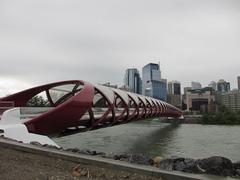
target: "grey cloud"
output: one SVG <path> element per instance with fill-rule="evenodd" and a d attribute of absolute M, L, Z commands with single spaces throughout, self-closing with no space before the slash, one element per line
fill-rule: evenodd
<path fill-rule="evenodd" d="M 22 1 L 12 0 L 2 0 L 0 4 L 0 78 L 9 77 L 35 84 L 64 79 L 82 79 L 96 83 L 109 81 L 113 83 L 122 84 L 124 70 L 129 67 L 137 67 L 140 71 L 143 66 L 150 62 L 161 62 L 163 77 L 171 80 L 175 79 L 182 82 L 185 87 L 193 80 L 199 81 L 205 85 L 212 80 L 223 78 L 231 82 L 232 87 L 236 87 L 236 76 L 239 75 L 240 59 L 239 51 L 240 47 L 240 10 L 240 0 L 170 0 L 166 1 L 160 0 L 120 0 L 115 1 L 109 0 L 87 0 L 76 0 L 66 1 L 60 0 L 52 1 L 42 0 L 36 1 L 26 0 Z"/>

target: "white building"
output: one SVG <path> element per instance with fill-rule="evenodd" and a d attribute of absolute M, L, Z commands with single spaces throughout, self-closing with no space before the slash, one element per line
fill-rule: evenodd
<path fill-rule="evenodd" d="M 202 87 L 201 83 L 197 82 L 193 82 L 195 81 L 191 82 L 191 84 L 192 90 L 199 89 L 203 88 Z"/>

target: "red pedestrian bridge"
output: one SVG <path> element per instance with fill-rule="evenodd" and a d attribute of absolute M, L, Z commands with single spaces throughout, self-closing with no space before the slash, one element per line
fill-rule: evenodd
<path fill-rule="evenodd" d="M 112 126 L 148 118 L 161 117 L 173 117 L 177 118 L 183 115 L 180 109 L 160 100 L 113 88 L 107 87 L 100 85 L 94 85 L 84 81 L 76 80 L 72 80 L 70 81 L 65 81 L 57 82 L 36 87 L 19 92 L 0 99 L 0 125 L 23 125 L 27 128 L 27 132 L 44 135 L 54 135 L 69 132 L 78 132 L 82 130 L 91 130 L 104 127 Z"/>

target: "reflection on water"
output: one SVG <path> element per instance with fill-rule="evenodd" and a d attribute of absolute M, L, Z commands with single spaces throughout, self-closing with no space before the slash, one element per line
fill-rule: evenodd
<path fill-rule="evenodd" d="M 160 126 L 153 131 L 149 133 L 147 133 L 141 138 L 136 139 L 136 141 L 134 141 L 132 145 L 129 149 L 129 152 L 136 153 L 143 153 L 149 155 L 160 155 L 167 154 L 168 148 L 171 144 L 174 139 L 175 133 L 176 132 L 175 130 L 180 126 L 178 125 L 166 125 L 165 123 L 165 126 Z"/>
<path fill-rule="evenodd" d="M 238 138 L 240 137 L 240 126 L 224 126 L 202 125 L 192 124 L 172 125 L 161 123 L 157 118 L 152 120 L 147 120 L 101 129 L 59 138 L 55 139 L 57 143 L 65 148 L 70 148 L 77 147 L 81 149 L 88 149 L 100 151 L 108 153 L 141 153 L 153 156 L 159 155 L 162 156 L 167 157 L 175 155 L 187 157 L 198 158 L 206 157 L 214 155 L 219 155 L 227 157 L 233 160 L 240 160 L 240 143 Z"/>

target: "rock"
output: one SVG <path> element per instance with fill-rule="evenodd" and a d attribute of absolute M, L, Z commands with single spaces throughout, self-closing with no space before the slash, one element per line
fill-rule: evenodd
<path fill-rule="evenodd" d="M 88 150 L 89 155 L 96 156 L 98 155 L 103 156 L 106 154 L 103 152 L 92 151 Z"/>
<path fill-rule="evenodd" d="M 158 166 L 161 169 L 172 171 L 173 170 L 185 172 L 192 173 L 201 173 L 206 172 L 200 168 L 199 167 L 196 160 L 189 158 L 175 157 L 171 157 L 173 158 L 165 159 L 161 160 Z"/>
<path fill-rule="evenodd" d="M 93 151 L 86 149 L 81 150 L 77 148 L 69 148 L 71 149 L 66 149 L 66 151 L 68 151 L 81 154 L 89 155 L 94 156 L 99 155 L 103 156 L 106 154 L 102 152 Z"/>
<path fill-rule="evenodd" d="M 173 158 L 165 159 L 160 161 L 159 166 L 160 169 L 169 170 L 171 171 L 174 170 L 188 172 L 192 172 L 195 168 L 196 167 L 195 160 L 191 159 L 187 159 L 180 157 L 171 157 Z"/>
<path fill-rule="evenodd" d="M 114 154 L 113 159 L 116 160 L 128 161 L 128 160 L 130 156 L 131 155 L 125 154 L 121 154 L 119 155 L 115 155 Z"/>
<path fill-rule="evenodd" d="M 41 146 L 44 147 L 45 147 L 53 149 L 58 149 L 58 150 L 63 148 L 59 148 L 53 145 L 45 144 L 43 145 Z"/>
<path fill-rule="evenodd" d="M 234 169 L 240 169 L 240 161 L 233 163 Z"/>
<path fill-rule="evenodd" d="M 240 177 L 240 169 L 236 169 L 235 172 L 235 176 Z"/>
<path fill-rule="evenodd" d="M 36 141 L 31 141 L 30 144 L 37 146 L 45 147 L 53 149 L 57 149 L 58 150 L 62 149 L 62 147 L 58 147 L 53 145 L 45 144 L 43 145 Z"/>
<path fill-rule="evenodd" d="M 160 156 L 157 156 L 153 158 L 151 164 L 157 167 L 159 167 L 160 162 L 164 159 Z"/>
<path fill-rule="evenodd" d="M 174 160 L 172 159 L 164 159 L 161 161 L 160 162 L 158 167 L 161 169 L 167 170 L 171 171 L 174 170 Z"/>
<path fill-rule="evenodd" d="M 125 161 L 131 163 L 138 164 L 147 165 L 151 165 L 151 160 L 148 156 L 141 154 L 122 154 L 118 155 L 114 155 L 113 158 L 115 160 Z"/>
<path fill-rule="evenodd" d="M 158 166 L 161 169 L 168 170 L 172 171 L 173 170 L 191 173 L 204 173 L 216 175 L 225 176 L 232 176 L 240 174 L 240 167 L 238 170 L 238 168 L 240 164 L 238 163 L 234 163 L 234 164 L 228 159 L 223 157 L 217 156 L 213 156 L 213 157 L 197 160 L 192 159 L 188 158 L 174 157 L 167 159 L 165 159 L 161 160 Z"/>
<path fill-rule="evenodd" d="M 131 154 L 129 161 L 127 162 L 138 164 L 146 165 L 150 165 L 151 163 L 151 159 L 148 157 L 142 154 L 133 154 L 132 156 Z"/>
<path fill-rule="evenodd" d="M 174 163 L 174 170 L 186 172 L 191 173 L 200 173 L 205 172 L 200 169 L 199 168 L 196 162 L 196 160 L 189 158 L 184 159 L 184 161 L 182 158 L 177 160 Z"/>
<path fill-rule="evenodd" d="M 198 159 L 197 165 L 198 163 L 199 168 L 205 171 L 205 173 L 210 174 L 224 176 L 233 176 L 234 174 L 234 168 L 232 163 L 231 160 L 228 159 L 223 157 L 218 156 L 214 156 L 212 157 L 207 158 L 199 160 Z"/>
<path fill-rule="evenodd" d="M 35 141 L 31 141 L 30 143 L 31 145 L 42 146 L 40 143 Z"/>
<path fill-rule="evenodd" d="M 78 148 L 68 148 L 70 149 L 66 149 L 66 151 L 72 152 L 76 153 L 80 151 Z"/>
<path fill-rule="evenodd" d="M 84 150 L 79 150 L 78 153 L 88 155 L 95 155 L 95 152 L 97 151 Z"/>

